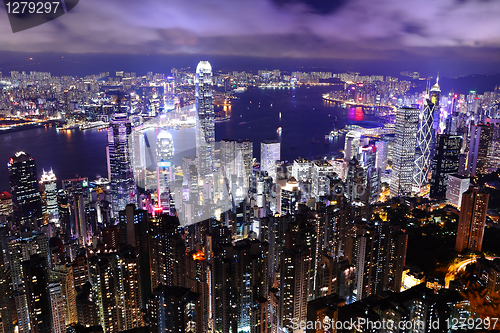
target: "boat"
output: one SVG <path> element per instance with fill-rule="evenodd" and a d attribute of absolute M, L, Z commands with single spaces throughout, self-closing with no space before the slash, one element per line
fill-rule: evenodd
<path fill-rule="evenodd" d="M 242 93 L 246 91 L 248 89 L 245 87 L 239 87 L 233 90 L 235 91 L 233 92 L 238 93 Z"/>
<path fill-rule="evenodd" d="M 282 132 L 282 127 L 278 127 L 277 132 L 280 136 Z"/>

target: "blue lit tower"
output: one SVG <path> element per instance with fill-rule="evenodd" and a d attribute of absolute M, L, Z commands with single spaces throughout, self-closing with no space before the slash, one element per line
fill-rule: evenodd
<path fill-rule="evenodd" d="M 198 117 L 198 133 L 197 153 L 200 165 L 200 174 L 205 175 L 213 172 L 213 155 L 215 139 L 215 124 L 214 103 L 213 92 L 212 67 L 208 61 L 200 61 L 196 69 L 195 84 L 196 109 Z"/>
<path fill-rule="evenodd" d="M 110 126 L 108 130 L 109 163 L 111 192 L 112 210 L 115 216 L 120 210 L 124 210 L 126 205 L 130 203 L 135 204 L 137 192 L 131 161 L 131 153 L 128 145 L 129 137 L 131 134 L 131 124 L 125 113 L 115 113 L 112 120 L 110 122 Z"/>
<path fill-rule="evenodd" d="M 15 154 L 10 160 L 8 164 L 9 174 L 9 181 L 11 189 L 14 217 L 16 225 L 23 231 L 36 231 L 42 223 L 43 218 L 41 198 L 37 176 L 36 164 L 33 158 L 25 152 L 21 151 Z"/>

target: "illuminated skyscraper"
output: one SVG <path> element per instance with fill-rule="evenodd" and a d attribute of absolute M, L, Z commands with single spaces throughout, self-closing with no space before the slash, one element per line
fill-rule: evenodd
<path fill-rule="evenodd" d="M 352 158 L 357 156 L 360 145 L 361 136 L 359 132 L 353 131 L 349 131 L 346 135 L 345 139 L 344 152 L 344 161 L 349 162 L 353 159 Z"/>
<path fill-rule="evenodd" d="M 478 187 L 472 186 L 463 194 L 461 204 L 456 242 L 456 251 L 461 252 L 466 249 L 476 252 L 481 251 L 485 225 L 486 216 L 489 199 L 489 194 L 482 192 Z"/>
<path fill-rule="evenodd" d="M 261 142 L 261 157 L 260 164 L 261 162 L 260 171 L 267 171 L 269 176 L 276 180 L 276 161 L 279 161 L 281 159 L 280 150 L 280 142 L 276 140 L 266 140 Z"/>
<path fill-rule="evenodd" d="M 446 194 L 446 198 L 450 204 L 456 207 L 461 207 L 462 197 L 463 193 L 467 191 L 470 185 L 470 178 L 468 177 L 462 176 L 458 174 L 448 175 Z"/>
<path fill-rule="evenodd" d="M 161 131 L 157 138 L 156 150 L 157 172 L 157 186 L 159 206 L 163 207 L 163 209 L 168 210 L 170 201 L 170 185 L 173 181 L 175 176 L 174 171 L 174 148 L 172 136 L 168 131 Z"/>
<path fill-rule="evenodd" d="M 77 240 L 80 245 L 88 245 L 90 241 L 91 236 L 88 231 L 89 231 L 87 220 L 87 210 L 90 200 L 89 195 L 88 182 L 88 178 L 77 178 L 71 179 L 63 180 L 63 189 L 67 195 L 70 212 L 70 231 L 72 236 Z"/>
<path fill-rule="evenodd" d="M 396 114 L 395 133 L 395 139 L 393 153 L 393 159 L 390 190 L 390 196 L 407 196 L 411 194 L 412 190 L 414 167 L 415 151 L 417 135 L 417 131 L 419 118 L 419 109 L 403 107 L 398 109 Z"/>
<path fill-rule="evenodd" d="M 131 142 L 132 146 L 132 164 L 137 186 L 145 189 L 145 183 L 146 161 L 146 151 L 145 134 L 139 131 L 135 130 L 132 133 L 132 138 Z"/>
<path fill-rule="evenodd" d="M 44 220 L 44 224 L 54 221 L 58 219 L 58 214 L 57 191 L 57 180 L 52 170 L 48 172 L 43 171 L 43 173 L 40 182 L 40 188 L 42 200 L 42 208 Z"/>
<path fill-rule="evenodd" d="M 388 144 L 388 142 L 386 141 L 381 141 L 383 140 L 379 141 L 376 141 L 375 145 L 376 151 L 376 158 L 375 167 L 379 168 L 381 171 L 385 171 L 387 167 Z"/>
<path fill-rule="evenodd" d="M 462 138 L 459 136 L 455 136 L 444 134 L 438 134 L 436 153 L 432 161 L 432 177 L 430 181 L 430 198 L 443 199 L 446 197 L 447 182 L 448 175 L 457 173 L 459 169 L 459 164 L 460 152 L 462 144 Z"/>
<path fill-rule="evenodd" d="M 120 113 L 116 113 L 110 123 L 108 131 L 109 163 L 112 209 L 115 217 L 120 210 L 125 209 L 126 204 L 131 203 L 136 204 L 137 191 L 132 168 L 131 155 L 128 144 L 131 133 L 131 124 L 126 114 Z"/>
<path fill-rule="evenodd" d="M 313 256 L 312 251 L 310 246 L 293 246 L 295 247 L 285 249 L 281 257 L 280 272 L 281 286 L 280 291 L 278 325 L 286 332 L 293 332 L 295 333 L 302 332 L 302 330 L 293 330 L 289 323 L 296 317 L 299 321 L 305 321 L 307 313 L 307 304 L 309 296 L 312 260 Z"/>
<path fill-rule="evenodd" d="M 435 141 L 435 131 L 433 125 L 435 111 L 439 112 L 439 109 L 435 110 L 437 106 L 429 99 L 425 99 L 420 115 L 420 119 L 417 136 L 417 145 L 415 153 L 415 170 L 414 179 L 416 188 L 421 188 L 427 184 L 427 179 L 429 174 L 431 161 L 434 153 Z"/>
<path fill-rule="evenodd" d="M 469 152 L 467 166 L 467 176 L 476 176 L 477 173 L 482 173 L 486 172 L 488 165 L 488 154 L 492 141 L 493 127 L 488 124 L 481 124 L 477 125 L 471 125 L 470 135 Z"/>
<path fill-rule="evenodd" d="M 221 165 L 224 175 L 227 179 L 231 189 L 232 193 L 240 199 L 247 193 L 249 182 L 249 178 L 252 173 L 253 159 L 253 142 L 249 140 L 221 140 L 220 152 L 221 160 Z"/>
<path fill-rule="evenodd" d="M 329 163 L 325 161 L 317 161 L 312 164 L 312 197 L 319 201 L 319 197 L 323 196 L 328 194 L 330 189 L 330 179 L 334 178 L 335 167 Z"/>
<path fill-rule="evenodd" d="M 60 286 L 63 297 L 63 308 L 65 321 L 65 325 L 77 324 L 78 318 L 77 320 L 76 297 L 76 292 L 74 284 L 73 272 L 72 268 L 65 265 L 55 265 L 53 270 L 50 272 L 51 280 L 57 282 Z"/>
<path fill-rule="evenodd" d="M 200 165 L 200 174 L 203 175 L 209 174 L 213 172 L 213 158 L 215 139 L 215 124 L 214 101 L 213 92 L 212 67 L 208 61 L 200 61 L 196 69 L 195 84 L 196 109 L 198 117 L 198 134 L 197 153 Z"/>
<path fill-rule="evenodd" d="M 23 151 L 19 151 L 10 160 L 8 164 L 9 174 L 9 181 L 11 189 L 12 200 L 14 215 L 14 219 L 17 225 L 21 230 L 26 231 L 30 230 L 35 232 L 41 226 L 43 217 L 42 213 L 41 196 L 39 190 L 36 167 L 36 163 L 32 157 Z"/>

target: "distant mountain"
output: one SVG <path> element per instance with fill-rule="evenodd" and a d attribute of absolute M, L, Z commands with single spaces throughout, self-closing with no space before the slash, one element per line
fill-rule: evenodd
<path fill-rule="evenodd" d="M 490 75 L 478 75 L 477 74 L 468 76 L 453 78 L 440 78 L 439 82 L 441 89 L 442 93 L 448 93 L 453 89 L 454 93 L 461 94 L 468 94 L 472 90 L 476 91 L 478 94 L 482 94 L 487 91 L 493 91 L 495 86 L 500 86 L 500 74 Z M 433 81 L 431 85 L 435 83 Z"/>

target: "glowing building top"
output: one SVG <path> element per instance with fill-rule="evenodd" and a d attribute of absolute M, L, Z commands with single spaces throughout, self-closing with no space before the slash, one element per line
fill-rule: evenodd
<path fill-rule="evenodd" d="M 434 84 L 431 88 L 431 91 L 438 91 L 440 92 L 441 90 L 439 84 L 439 75 L 436 80 L 435 86 Z"/>
<path fill-rule="evenodd" d="M 41 184 L 45 183 L 52 182 L 56 181 L 57 179 L 52 169 L 51 170 L 47 172 L 44 169 L 40 181 Z"/>
<path fill-rule="evenodd" d="M 204 73 L 208 72 L 212 73 L 212 69 L 211 64 L 207 61 L 200 61 L 198 64 L 196 69 L 196 73 L 200 73 L 204 72 Z"/>

